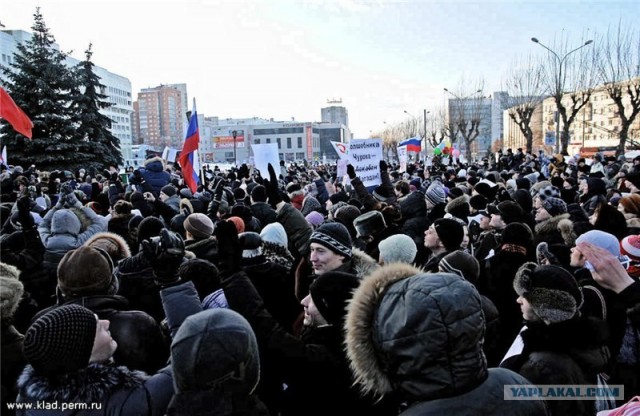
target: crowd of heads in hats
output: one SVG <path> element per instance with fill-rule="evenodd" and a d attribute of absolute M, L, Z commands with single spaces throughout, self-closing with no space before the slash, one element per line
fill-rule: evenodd
<path fill-rule="evenodd" d="M 205 165 L 196 189 L 185 185 L 180 167 L 153 156 L 138 168 L 43 172 L 36 167 L 1 166 L 0 305 L 2 329 L 2 414 L 58 414 L 62 409 L 78 414 L 300 415 L 355 414 L 380 415 L 456 414 L 587 415 L 622 405 L 640 390 L 640 159 L 534 154 L 507 149 L 475 162 L 463 163 L 452 153 L 409 162 L 404 171 L 393 161 L 379 161 L 379 183 L 367 187 L 351 164 L 338 174 L 338 163 L 280 163 L 263 172 L 245 164 L 225 170 Z M 603 385 L 625 385 L 618 400 L 503 400 L 505 385 Z"/>

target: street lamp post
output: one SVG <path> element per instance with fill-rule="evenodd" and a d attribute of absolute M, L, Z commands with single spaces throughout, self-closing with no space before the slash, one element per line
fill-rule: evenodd
<path fill-rule="evenodd" d="M 426 151 L 427 140 L 426 139 L 426 115 L 430 113 L 430 112 L 425 109 L 423 110 L 424 114 L 424 118 L 423 122 L 424 128 L 424 132 L 423 137 L 425 142 L 424 149 Z M 414 116 L 406 110 L 403 112 L 413 118 L 416 122 L 416 127 L 418 130 L 417 124 L 418 122 L 418 118 Z M 419 135 L 419 130 L 418 133 Z"/>
<path fill-rule="evenodd" d="M 555 84 L 556 114 L 556 141 L 555 152 L 559 153 L 561 148 L 560 131 L 559 127 L 560 123 L 559 105 L 562 99 L 564 86 L 563 71 L 563 66 L 568 56 L 575 52 L 594 42 L 590 39 L 580 46 L 566 53 L 562 58 L 554 51 L 539 41 L 536 37 L 532 37 L 531 41 L 539 45 L 545 49 L 555 57 L 558 63 L 558 70 Z"/>
<path fill-rule="evenodd" d="M 234 150 L 234 164 L 237 168 L 237 158 L 236 147 L 237 131 L 235 130 L 232 131 Z"/>

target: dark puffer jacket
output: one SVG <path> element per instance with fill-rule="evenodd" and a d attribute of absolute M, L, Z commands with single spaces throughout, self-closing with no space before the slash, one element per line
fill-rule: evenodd
<path fill-rule="evenodd" d="M 503 400 L 503 385 L 508 384 L 530 384 L 526 379 L 513 372 L 500 369 L 488 370 L 482 347 L 485 326 L 480 296 L 471 283 L 457 275 L 445 273 L 430 274 L 408 265 L 394 264 L 380 268 L 366 279 L 356 291 L 350 305 L 346 323 L 348 356 L 357 382 L 364 392 L 370 392 L 380 396 L 393 395 L 408 407 L 401 415 L 449 414 L 454 415 L 546 415 L 544 404 L 539 401 L 527 401 L 511 402 Z"/>
<path fill-rule="evenodd" d="M 161 188 L 169 183 L 171 179 L 171 175 L 164 170 L 164 164 L 162 158 L 158 157 L 154 157 L 145 161 L 145 167 L 139 169 L 140 172 L 146 183 L 151 186 L 156 197 L 159 196 Z"/>

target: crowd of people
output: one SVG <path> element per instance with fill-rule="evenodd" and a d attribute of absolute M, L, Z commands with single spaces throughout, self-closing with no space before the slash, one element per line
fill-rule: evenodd
<path fill-rule="evenodd" d="M 195 193 L 183 182 L 179 168 L 155 157 L 121 175 L 117 169 L 41 172 L 36 167 L 4 166 L 0 177 L 1 193 L 0 279 L 2 338 L 2 414 L 59 414 L 61 406 L 74 407 L 72 414 L 191 415 L 417 415 L 442 413 L 478 415 L 590 415 L 615 405 L 601 400 L 504 400 L 505 385 L 625 385 L 619 406 L 640 392 L 640 160 L 535 155 L 511 150 L 468 165 L 434 158 L 409 163 L 405 169 L 379 161 L 381 184 L 367 189 L 350 164 L 344 176 L 337 175 L 337 165 L 281 163 L 262 173 L 245 165 L 227 171 L 205 168 Z"/>

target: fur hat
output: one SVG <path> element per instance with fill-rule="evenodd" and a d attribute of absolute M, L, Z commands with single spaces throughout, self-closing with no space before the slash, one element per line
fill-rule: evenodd
<path fill-rule="evenodd" d="M 570 265 L 571 249 L 567 246 L 563 244 L 554 244 L 548 245 L 547 242 L 540 242 L 536 248 L 537 261 L 539 265 L 545 258 L 551 265 L 555 265 L 566 268 Z"/>
<path fill-rule="evenodd" d="M 469 203 L 470 197 L 467 195 L 462 194 L 461 196 L 457 197 L 448 203 L 445 208 L 445 211 L 455 217 L 462 219 L 463 221 L 467 221 L 467 217 L 470 216 L 470 207 Z M 453 189 L 459 189 L 458 187 Z"/>
<path fill-rule="evenodd" d="M 59 263 L 57 271 L 58 279 L 58 287 L 66 297 L 77 297 L 104 294 L 115 294 L 118 289 L 118 280 L 113 274 L 113 263 L 108 253 L 101 248 L 84 246 L 78 248 L 67 252 Z"/>
<path fill-rule="evenodd" d="M 640 261 L 640 235 L 631 235 L 623 238 L 620 245 L 621 247 L 621 254 L 626 255 L 633 261 L 637 262 Z"/>
<path fill-rule="evenodd" d="M 486 180 L 477 183 L 474 187 L 474 191 L 483 196 L 489 201 L 493 201 L 496 195 L 498 188 L 495 183 L 488 183 L 491 182 Z"/>
<path fill-rule="evenodd" d="M 567 213 L 567 205 L 562 199 L 554 197 L 548 197 L 542 201 L 542 207 L 553 217 Z"/>
<path fill-rule="evenodd" d="M 434 227 L 439 238 L 446 250 L 451 251 L 459 249 L 464 237 L 464 230 L 462 226 L 457 220 L 442 218 L 436 220 L 434 223 Z"/>
<path fill-rule="evenodd" d="M 623 197 L 619 200 L 619 204 L 622 204 L 626 213 L 634 214 L 636 215 L 640 215 L 640 195 L 636 194 L 630 194 L 630 195 Z"/>
<path fill-rule="evenodd" d="M 344 192 L 339 192 L 332 194 L 329 198 L 329 199 L 334 205 L 339 203 L 340 202 L 344 202 L 346 203 L 349 199 L 349 195 Z"/>
<path fill-rule="evenodd" d="M 186 231 L 190 233 L 195 239 L 204 239 L 212 236 L 213 232 L 213 223 L 211 219 L 206 215 L 201 213 L 193 213 L 186 217 L 183 224 Z"/>
<path fill-rule="evenodd" d="M 3 263 L 0 263 L 0 317 L 3 322 L 11 319 L 18 307 L 24 291 L 24 286 L 19 280 L 20 271 L 15 267 L 11 265 Z"/>
<path fill-rule="evenodd" d="M 398 262 L 412 264 L 417 253 L 417 248 L 413 239 L 406 235 L 402 234 L 395 234 L 381 241 L 378 245 L 380 260 L 387 264 Z"/>
<path fill-rule="evenodd" d="M 171 358 L 174 375 L 174 382 L 177 392 L 194 391 L 210 391 L 247 394 L 252 393 L 259 381 L 260 365 L 258 346 L 254 333 L 249 323 L 238 313 L 228 309 L 210 309 L 188 317 L 180 327 L 173 339 L 171 346 Z"/>
<path fill-rule="evenodd" d="M 329 271 L 317 277 L 309 287 L 309 292 L 318 311 L 330 324 L 338 324 L 343 320 L 347 312 L 347 305 L 353 294 L 360 284 L 360 279 L 355 275 L 343 272 Z"/>
<path fill-rule="evenodd" d="M 46 375 L 63 374 L 77 371 L 84 368 L 88 365 L 93 347 L 97 328 L 97 319 L 94 313 L 83 306 L 72 304 L 58 307 L 44 314 L 33 323 L 25 333 L 23 347 L 24 357 L 36 372 Z"/>
<path fill-rule="evenodd" d="M 480 275 L 480 265 L 477 259 L 473 256 L 461 250 L 456 250 L 442 258 L 439 264 L 440 271 L 450 273 L 455 273 L 475 285 Z"/>
<path fill-rule="evenodd" d="M 312 211 L 306 215 L 305 218 L 310 225 L 314 228 L 315 228 L 321 225 L 324 221 L 325 220 L 323 215 L 316 211 Z"/>
<path fill-rule="evenodd" d="M 326 223 L 317 228 L 312 234 L 310 239 L 310 243 L 316 243 L 324 246 L 334 252 L 347 258 L 351 258 L 352 252 L 352 241 L 348 230 L 343 224 L 333 222 L 335 223 Z"/>
<path fill-rule="evenodd" d="M 379 186 L 378 186 L 373 190 L 372 195 L 375 199 L 381 202 L 388 202 L 394 195 L 393 191 L 391 191 L 386 187 L 385 187 L 381 185 Z"/>
<path fill-rule="evenodd" d="M 381 212 L 374 210 L 360 215 L 354 220 L 353 224 L 357 232 L 357 237 L 370 236 L 375 236 L 383 232 L 387 227 L 386 223 L 383 216 Z"/>
<path fill-rule="evenodd" d="M 100 232 L 95 234 L 82 245 L 89 247 L 100 248 L 108 253 L 114 265 L 118 263 L 121 260 L 125 258 L 131 257 L 131 250 L 125 239 L 116 233 L 108 232 Z"/>
<path fill-rule="evenodd" d="M 435 205 L 446 202 L 446 196 L 444 188 L 442 184 L 438 181 L 434 181 L 432 185 L 431 184 L 425 193 L 425 199 Z"/>
<path fill-rule="evenodd" d="M 620 256 L 620 243 L 614 235 L 598 230 L 591 230 L 579 236 L 576 240 L 576 245 L 577 245 L 583 242 L 591 243 L 592 244 L 608 251 L 616 257 Z"/>
<path fill-rule="evenodd" d="M 164 185 L 166 186 L 162 187 L 160 192 L 170 197 L 176 195 L 176 188 L 171 185 Z"/>
<path fill-rule="evenodd" d="M 546 266 L 539 266 L 535 263 L 529 262 L 521 266 L 517 273 L 513 282 L 514 289 L 518 295 L 524 297 L 530 304 L 534 312 L 547 324 L 561 322 L 571 319 L 578 313 L 583 300 L 583 295 L 575 279 L 571 273 L 560 267 L 552 265 Z"/>
<path fill-rule="evenodd" d="M 265 226 L 260 233 L 263 242 L 271 242 L 279 245 L 284 247 L 288 247 L 288 237 L 284 228 L 279 222 L 275 222 Z"/>

